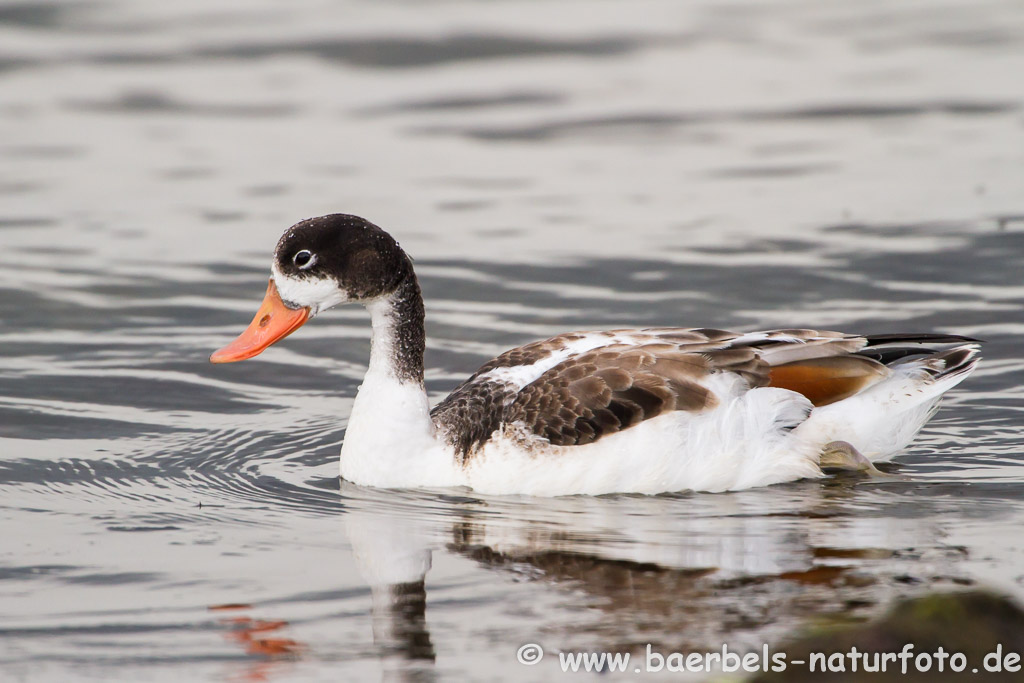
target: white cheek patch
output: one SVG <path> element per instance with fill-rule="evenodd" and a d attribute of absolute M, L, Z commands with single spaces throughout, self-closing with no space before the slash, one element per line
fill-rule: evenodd
<path fill-rule="evenodd" d="M 287 275 L 281 272 L 275 262 L 272 267 L 272 276 L 280 296 L 285 303 L 311 308 L 311 315 L 315 315 L 320 311 L 348 301 L 348 295 L 340 289 L 339 284 L 332 278 L 300 278 Z"/>

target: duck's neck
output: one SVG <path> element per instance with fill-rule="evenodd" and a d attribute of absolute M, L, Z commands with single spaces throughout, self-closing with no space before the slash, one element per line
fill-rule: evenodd
<path fill-rule="evenodd" d="M 341 455 L 341 476 L 347 480 L 362 485 L 394 487 L 453 484 L 453 465 L 437 442 L 424 385 L 423 359 L 425 346 L 424 309 L 419 286 L 411 271 L 390 297 L 367 304 L 372 323 L 371 356 L 366 375 L 353 403 Z"/>
<path fill-rule="evenodd" d="M 392 295 L 366 305 L 372 322 L 371 355 L 368 374 L 389 376 L 404 384 L 413 384 L 422 388 L 424 377 L 424 354 L 425 348 L 424 307 L 420 288 L 415 275 L 411 273 Z"/>

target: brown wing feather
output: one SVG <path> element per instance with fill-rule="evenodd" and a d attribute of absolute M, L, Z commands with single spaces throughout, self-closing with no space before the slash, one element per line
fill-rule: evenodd
<path fill-rule="evenodd" d="M 511 349 L 484 365 L 431 411 L 435 423 L 460 455 L 466 459 L 505 426 L 517 422 L 556 445 L 583 445 L 670 411 L 702 411 L 714 406 L 718 400 L 702 383 L 713 372 L 730 372 L 741 376 L 751 387 L 774 386 L 805 394 L 815 405 L 827 405 L 854 394 L 888 374 L 884 364 L 866 357 L 877 345 L 940 341 L 932 336 L 896 335 L 888 337 L 868 337 L 808 329 L 789 329 L 743 334 L 714 329 L 652 328 L 640 330 L 621 329 L 598 332 L 573 332 Z M 491 379 L 488 372 L 499 368 L 532 365 L 584 337 L 605 336 L 608 344 L 562 361 L 522 388 Z M 622 343 L 622 336 L 628 336 L 631 343 Z"/>
<path fill-rule="evenodd" d="M 753 349 L 713 349 L 700 353 L 688 352 L 686 344 L 656 342 L 639 346 L 619 345 L 601 348 L 569 359 L 552 368 L 518 392 L 506 411 L 506 423 L 522 423 L 527 429 L 559 446 L 582 445 L 670 411 L 701 412 L 717 404 L 717 398 L 701 382 L 714 372 L 732 371 L 744 376 L 752 386 L 764 386 L 768 380 L 768 368 Z"/>

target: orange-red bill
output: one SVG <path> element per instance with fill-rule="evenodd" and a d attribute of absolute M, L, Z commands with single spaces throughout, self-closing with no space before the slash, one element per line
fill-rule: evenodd
<path fill-rule="evenodd" d="M 307 321 L 310 313 L 310 308 L 293 309 L 286 306 L 280 296 L 273 279 L 270 279 L 264 299 L 254 318 L 246 330 L 232 342 L 211 355 L 210 361 L 214 363 L 224 363 L 240 361 L 256 356 L 272 344 L 284 338 Z"/>

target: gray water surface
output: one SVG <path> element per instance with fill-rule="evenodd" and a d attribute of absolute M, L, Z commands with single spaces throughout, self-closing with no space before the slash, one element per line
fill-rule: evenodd
<path fill-rule="evenodd" d="M 873 617 L 904 595 L 982 585 L 1024 600 L 1024 436 L 1024 78 L 1024 5 L 1018 2 L 528 2 L 174 2 L 0 2 L 0 671 L 2 680 L 544 680 L 556 676 L 558 650 L 673 651 L 774 646 L 817 619 Z M 205 359 L 247 325 L 265 289 L 270 252 L 281 231 L 304 216 L 356 212 L 391 231 L 415 259 L 428 305 L 427 388 L 436 401 L 483 362 L 511 346 L 570 329 L 670 325 L 750 329 L 803 326 L 858 332 L 951 332 L 985 339 L 984 360 L 892 469 L 907 478 L 879 482 L 848 474 L 735 493 L 540 499 L 480 496 L 468 491 L 377 491 L 338 482 L 337 459 L 349 410 L 368 358 L 369 319 L 357 308 L 328 312 L 252 362 L 212 367 Z M 549 656 L 532 668 L 515 662 L 521 644 L 542 644 Z"/>

